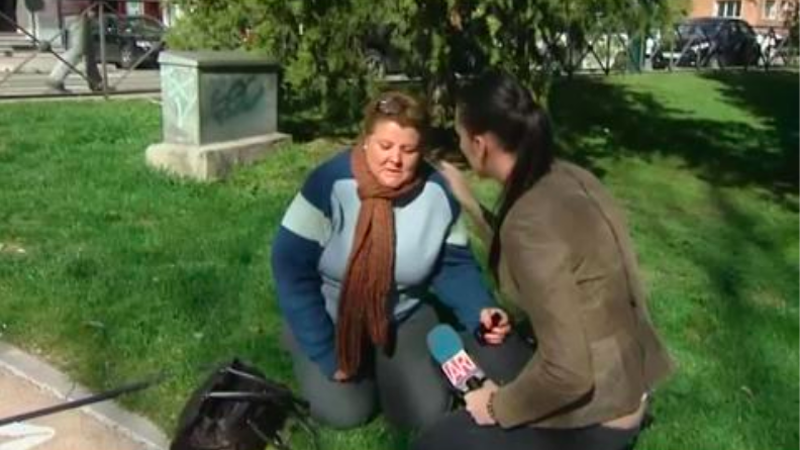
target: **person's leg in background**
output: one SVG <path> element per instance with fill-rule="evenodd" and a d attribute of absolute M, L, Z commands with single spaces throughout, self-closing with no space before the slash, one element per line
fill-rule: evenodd
<path fill-rule="evenodd" d="M 452 395 L 439 368 L 430 356 L 427 345 L 427 333 L 440 322 L 433 308 L 424 302 L 405 320 L 396 326 L 394 347 L 389 355 L 380 350 L 376 350 L 376 377 L 381 407 L 388 422 L 398 428 L 406 430 L 415 430 L 431 424 L 443 417 L 449 410 L 452 404 Z"/>
<path fill-rule="evenodd" d="M 84 53 L 83 53 L 88 86 L 93 91 L 98 91 L 102 89 L 103 79 L 98 69 L 97 53 L 99 49 L 95 46 L 94 37 L 92 31 L 91 20 L 87 19 L 83 31 Z M 90 14 L 90 18 L 95 17 L 95 14 Z"/>
<path fill-rule="evenodd" d="M 64 82 L 71 70 L 70 65 L 74 67 L 78 64 L 83 54 L 84 40 L 84 31 L 85 27 L 81 23 L 86 21 L 84 16 L 76 17 L 71 17 L 71 21 L 68 27 L 68 38 L 69 48 L 61 57 L 64 61 L 58 60 L 55 66 L 51 72 L 47 81 L 48 86 L 61 91 L 65 90 Z M 65 64 L 65 60 L 69 65 Z"/>
<path fill-rule="evenodd" d="M 317 365 L 303 354 L 290 330 L 288 325 L 284 325 L 281 338 L 283 345 L 291 355 L 295 377 L 300 387 L 301 394 L 310 404 L 311 416 L 320 423 L 333 428 L 342 429 L 354 428 L 367 422 L 374 416 L 377 410 L 377 394 L 374 380 L 370 378 L 363 378 L 356 381 L 346 382 L 338 382 L 330 379 L 321 372 Z"/>

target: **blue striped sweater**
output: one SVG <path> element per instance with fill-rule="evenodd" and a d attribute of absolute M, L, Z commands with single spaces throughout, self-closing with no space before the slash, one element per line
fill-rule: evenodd
<path fill-rule="evenodd" d="M 272 263 L 280 309 L 303 352 L 328 376 L 332 376 L 337 367 L 335 351 L 335 325 L 341 284 L 344 279 L 360 205 L 350 163 L 350 151 L 343 151 L 314 170 L 287 210 L 273 244 Z M 469 331 L 478 327 L 480 309 L 494 305 L 467 241 L 467 232 L 459 206 L 441 175 L 426 164 L 421 171 L 425 181 L 420 188 L 395 202 L 395 287 L 391 293 L 395 320 L 404 320 L 419 303 L 421 298 L 430 290 L 446 305 L 452 309 L 459 320 Z"/>

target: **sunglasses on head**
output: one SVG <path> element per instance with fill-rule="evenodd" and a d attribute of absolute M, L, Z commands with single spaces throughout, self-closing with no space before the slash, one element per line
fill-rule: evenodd
<path fill-rule="evenodd" d="M 400 101 L 394 98 L 385 98 L 380 100 L 376 104 L 376 111 L 382 114 L 387 115 L 396 115 L 400 114 L 404 110 L 403 106 Z"/>

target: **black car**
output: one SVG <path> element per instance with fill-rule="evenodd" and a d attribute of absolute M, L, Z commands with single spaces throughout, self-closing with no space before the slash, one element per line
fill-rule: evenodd
<path fill-rule="evenodd" d="M 105 46 L 106 56 L 106 61 L 123 68 L 131 68 L 137 60 L 151 49 L 155 48 L 138 67 L 153 67 L 157 66 L 158 53 L 164 48 L 163 39 L 165 32 L 164 26 L 155 19 L 145 16 L 125 16 L 109 15 L 104 18 L 106 25 Z M 94 37 L 98 61 L 100 58 L 100 37 L 97 31 L 99 27 L 95 26 Z"/>
<path fill-rule="evenodd" d="M 711 67 L 716 68 L 728 66 L 748 66 L 757 64 L 760 56 L 760 49 L 755 32 L 745 21 L 738 19 L 710 17 L 692 19 L 681 23 L 677 26 L 676 40 L 672 49 L 662 47 L 654 53 L 652 63 L 654 68 L 663 68 L 668 66 L 671 60 L 673 65 L 681 67 Z"/>

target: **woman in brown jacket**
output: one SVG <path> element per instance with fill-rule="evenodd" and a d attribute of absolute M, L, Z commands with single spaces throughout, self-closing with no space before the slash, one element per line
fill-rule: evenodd
<path fill-rule="evenodd" d="M 485 212 L 470 191 L 459 171 L 448 164 L 442 168 L 460 202 L 491 240 L 489 265 L 504 292 L 526 315 L 535 335 L 536 351 L 515 379 L 501 386 L 489 381 L 465 397 L 466 410 L 456 411 L 422 433 L 415 444 L 416 450 L 443 449 L 545 449 L 620 450 L 630 445 L 638 433 L 650 390 L 671 372 L 671 363 L 650 321 L 631 240 L 620 208 L 592 174 L 574 165 L 554 158 L 551 125 L 546 112 L 534 102 L 530 92 L 509 76 L 497 73 L 483 76 L 464 89 L 458 101 L 456 127 L 462 151 L 477 175 L 496 180 L 504 187 L 495 218 Z"/>

